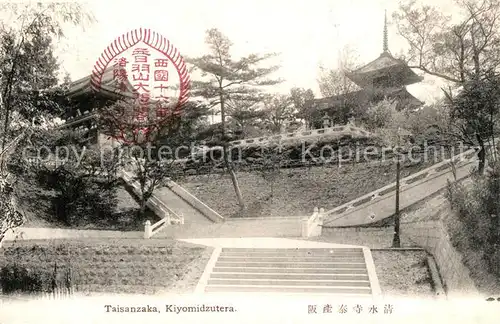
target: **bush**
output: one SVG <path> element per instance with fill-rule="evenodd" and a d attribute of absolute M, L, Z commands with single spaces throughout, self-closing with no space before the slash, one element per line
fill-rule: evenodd
<path fill-rule="evenodd" d="M 460 183 L 450 183 L 448 186 L 448 192 L 447 197 L 461 224 L 454 227 L 450 234 L 451 234 L 452 243 L 459 248 L 465 246 L 476 253 L 482 255 L 488 266 L 490 272 L 500 278 L 500 254 L 499 250 L 500 246 L 500 224 L 499 220 L 500 214 L 500 163 L 496 162 L 491 169 L 486 175 L 475 175 L 470 186 L 465 186 Z"/>
<path fill-rule="evenodd" d="M 10 264 L 2 267 L 0 271 L 0 279 L 3 294 L 8 294 L 24 292 L 34 293 L 37 292 L 43 292 L 47 286 L 48 282 L 47 278 L 39 271 L 27 269 L 28 268 L 15 264 Z"/>
<path fill-rule="evenodd" d="M 111 187 L 104 181 L 90 177 L 75 176 L 74 174 L 62 173 L 51 174 L 54 181 L 52 188 L 56 190 L 56 194 L 52 199 L 51 203 L 56 219 L 68 226 L 77 226 L 109 219 L 114 216 L 114 210 L 117 204 L 117 198 L 116 187 Z"/>

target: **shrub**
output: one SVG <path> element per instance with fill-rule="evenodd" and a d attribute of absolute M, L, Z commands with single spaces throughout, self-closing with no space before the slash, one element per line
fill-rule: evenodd
<path fill-rule="evenodd" d="M 48 283 L 46 278 L 40 271 L 28 269 L 25 267 L 15 264 L 10 264 L 2 267 L 0 271 L 0 279 L 3 294 L 8 294 L 24 292 L 34 293 L 37 292 L 43 292 Z"/>
<path fill-rule="evenodd" d="M 450 233 L 452 242 L 455 246 L 460 247 L 466 246 L 477 253 L 482 255 L 492 273 L 500 278 L 500 253 L 498 252 L 500 247 L 500 225 L 499 221 L 500 213 L 500 163 L 493 163 L 492 168 L 486 175 L 474 175 L 471 185 L 465 186 L 460 183 L 450 183 L 448 186 L 448 192 L 447 197 L 461 224 L 454 227 Z"/>

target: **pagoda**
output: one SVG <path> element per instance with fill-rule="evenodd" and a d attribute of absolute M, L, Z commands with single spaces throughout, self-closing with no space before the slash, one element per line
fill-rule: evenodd
<path fill-rule="evenodd" d="M 357 112 L 371 104 L 375 104 L 385 99 L 396 101 L 396 107 L 398 110 L 407 109 L 415 109 L 425 104 L 406 91 L 406 86 L 420 82 L 423 78 L 415 74 L 404 61 L 394 58 L 390 52 L 388 46 L 387 16 L 384 16 L 383 42 L 383 50 L 379 57 L 367 64 L 355 70 L 344 72 L 347 77 L 358 86 L 361 90 L 351 92 L 346 94 L 314 100 L 312 102 L 312 121 L 314 128 L 323 128 L 323 124 L 321 120 L 326 116 L 333 118 L 335 123 L 335 115 L 343 111 L 349 116 L 343 116 L 346 120 L 351 117 L 354 110 L 354 118 Z"/>
<path fill-rule="evenodd" d="M 133 91 L 133 87 L 127 79 L 125 91 L 118 91 L 114 75 L 113 66 L 105 70 L 101 78 L 101 83 L 98 91 L 93 91 L 91 84 L 91 75 L 82 78 L 71 83 L 64 95 L 65 99 L 70 101 L 63 118 L 65 123 L 58 128 L 71 128 L 82 133 L 87 142 L 93 144 L 110 144 L 111 137 L 102 133 L 96 122 L 96 117 L 100 108 L 110 105 L 121 99 L 128 98 L 134 98 Z"/>

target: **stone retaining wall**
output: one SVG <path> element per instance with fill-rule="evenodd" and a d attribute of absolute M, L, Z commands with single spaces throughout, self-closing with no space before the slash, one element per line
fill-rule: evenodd
<path fill-rule="evenodd" d="M 466 295 L 477 294 L 478 292 L 472 279 L 470 278 L 469 271 L 462 263 L 462 255 L 452 246 L 447 233 L 441 221 L 421 221 L 423 222 L 413 223 L 401 224 L 401 236 L 402 240 L 408 240 L 424 248 L 434 256 L 448 296 L 453 295 Z"/>

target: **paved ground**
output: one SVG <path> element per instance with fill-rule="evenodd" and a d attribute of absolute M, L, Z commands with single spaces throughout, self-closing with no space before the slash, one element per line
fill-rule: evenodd
<path fill-rule="evenodd" d="M 282 238 L 247 237 L 245 238 L 216 238 L 194 239 L 181 239 L 181 241 L 213 247 L 238 248 L 329 248 L 327 247 L 337 248 L 360 247 L 359 245 L 349 245 L 310 241 Z"/>

